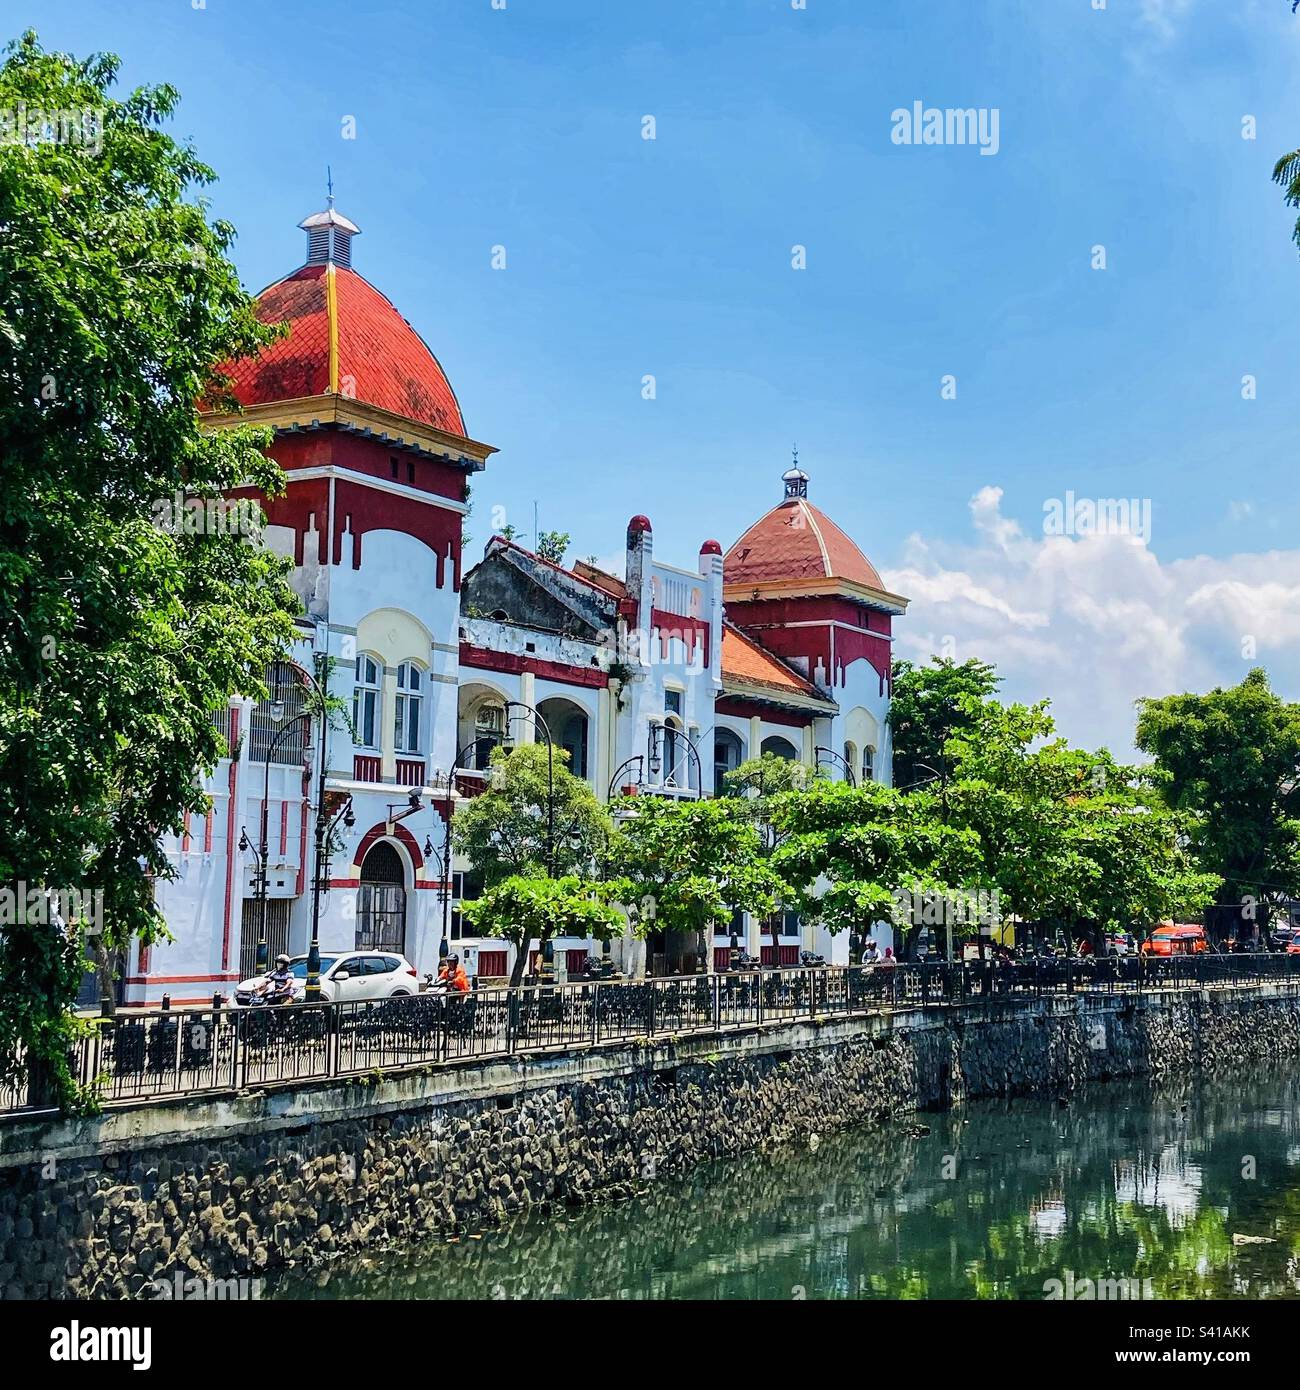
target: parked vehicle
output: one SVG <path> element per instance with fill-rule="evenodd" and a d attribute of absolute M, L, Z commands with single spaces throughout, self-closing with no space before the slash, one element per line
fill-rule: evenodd
<path fill-rule="evenodd" d="M 417 993 L 417 971 L 403 956 L 389 952 L 352 952 L 339 955 L 322 955 L 320 961 L 320 984 L 322 1001 L 341 1002 L 397 997 Z M 235 988 L 233 1007 L 254 1007 L 268 977 L 261 975 L 240 982 Z M 292 959 L 289 966 L 293 981 L 293 1003 L 301 1003 L 305 997 L 308 958 L 303 955 Z"/>
<path fill-rule="evenodd" d="M 802 950 L 799 958 L 801 967 L 809 968 L 816 967 L 824 967 L 826 964 L 825 958 L 820 954 L 807 950 Z"/>
<path fill-rule="evenodd" d="M 1205 953 L 1210 949 L 1204 929 L 1201 925 L 1166 923 L 1156 928 L 1142 945 L 1140 954 L 1157 957 L 1167 957 Z"/>
<path fill-rule="evenodd" d="M 1106 955 L 1116 957 L 1121 957 L 1136 954 L 1136 944 L 1131 933 L 1124 931 L 1117 931 L 1106 934 Z"/>

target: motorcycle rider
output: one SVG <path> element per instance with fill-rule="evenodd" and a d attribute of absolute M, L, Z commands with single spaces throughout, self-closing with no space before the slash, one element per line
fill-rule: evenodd
<path fill-rule="evenodd" d="M 446 963 L 439 972 L 438 984 L 446 993 L 454 993 L 467 994 L 470 989 L 468 977 L 456 954 L 448 955 Z"/>
<path fill-rule="evenodd" d="M 293 992 L 293 977 L 290 967 L 290 957 L 284 953 L 276 957 L 274 969 L 268 973 L 261 991 L 266 1003 L 278 1003 L 291 999 Z"/>

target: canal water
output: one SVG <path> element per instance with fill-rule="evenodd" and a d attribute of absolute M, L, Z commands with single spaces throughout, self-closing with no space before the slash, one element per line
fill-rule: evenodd
<path fill-rule="evenodd" d="M 266 1296 L 298 1298 L 809 1299 L 1086 1299 L 1106 1280 L 1105 1297 L 1300 1299 L 1300 1070 L 1279 1066 L 1234 1077 L 1165 1084 L 1119 1081 L 1096 1086 L 1063 1104 L 1038 1100 L 975 1102 L 955 1111 L 904 1117 L 881 1129 L 848 1132 L 701 1167 L 683 1178 L 660 1180 L 635 1201 L 520 1217 L 504 1227 L 450 1241 L 444 1238 L 281 1279 Z"/>

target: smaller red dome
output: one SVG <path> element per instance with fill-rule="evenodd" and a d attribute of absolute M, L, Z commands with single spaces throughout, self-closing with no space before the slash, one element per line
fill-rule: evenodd
<path fill-rule="evenodd" d="M 652 527 L 649 518 L 639 513 L 629 521 L 627 529 L 629 540 L 644 533 L 652 533 Z"/>
<path fill-rule="evenodd" d="M 704 542 L 700 549 L 700 555 L 716 555 L 721 556 L 723 552 L 720 543 L 715 539 L 709 539 Z"/>
<path fill-rule="evenodd" d="M 781 581 L 837 579 L 880 591 L 883 587 L 880 575 L 858 547 L 832 520 L 801 496 L 794 496 L 779 504 L 750 527 L 726 552 L 724 578 L 727 585 L 757 586 Z"/>

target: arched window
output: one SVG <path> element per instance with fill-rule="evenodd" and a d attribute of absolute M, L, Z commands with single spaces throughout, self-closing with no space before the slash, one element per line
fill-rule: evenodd
<path fill-rule="evenodd" d="M 356 657 L 353 708 L 353 722 L 359 747 L 378 748 L 382 669 L 375 657 L 362 653 Z"/>
<path fill-rule="evenodd" d="M 869 745 L 863 748 L 862 761 L 862 778 L 863 782 L 875 780 L 874 767 L 875 750 Z"/>
<path fill-rule="evenodd" d="M 856 746 L 851 740 L 845 742 L 843 749 L 843 761 L 849 772 L 846 776 L 846 780 L 852 779 L 856 780 L 859 776 L 859 766 Z"/>
<path fill-rule="evenodd" d="M 740 738 L 734 731 L 724 728 L 717 728 L 714 735 L 714 790 L 716 795 L 726 795 L 731 791 L 725 780 L 726 774 L 738 767 L 743 760 L 743 746 Z"/>
<path fill-rule="evenodd" d="M 395 702 L 395 748 L 398 753 L 417 754 L 421 751 L 423 677 L 419 667 L 410 661 L 401 663 L 397 670 L 397 692 Z"/>
<path fill-rule="evenodd" d="M 686 737 L 681 720 L 673 716 L 666 716 L 661 730 L 662 782 L 667 787 L 686 787 L 689 782 L 688 770 L 690 758 L 685 746 Z"/>
<path fill-rule="evenodd" d="M 793 744 L 780 736 L 770 736 L 762 741 L 761 750 L 762 754 L 771 754 L 784 759 L 792 761 L 798 761 L 798 754 Z"/>
<path fill-rule="evenodd" d="M 486 700 L 478 706 L 475 716 L 473 766 L 479 770 L 489 769 L 492 750 L 504 741 L 505 712 L 503 703 Z"/>
<path fill-rule="evenodd" d="M 552 697 L 538 703 L 538 711 L 545 722 L 557 751 L 563 749 L 568 755 L 568 770 L 576 776 L 585 779 L 588 775 L 589 720 L 585 711 L 573 701 L 560 697 Z"/>

